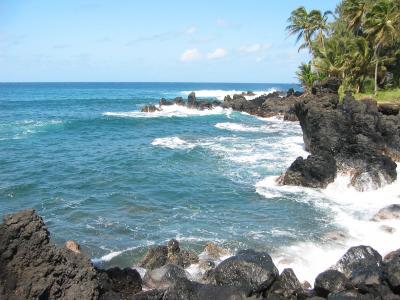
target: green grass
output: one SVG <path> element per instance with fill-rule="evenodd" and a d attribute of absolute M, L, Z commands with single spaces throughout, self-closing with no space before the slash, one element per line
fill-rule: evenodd
<path fill-rule="evenodd" d="M 376 96 L 372 93 L 373 94 L 363 93 L 359 93 L 354 95 L 356 99 L 360 100 L 363 99 L 373 99 L 377 101 L 379 103 L 393 103 L 400 104 L 400 87 L 396 89 L 379 91 L 377 96 Z"/>

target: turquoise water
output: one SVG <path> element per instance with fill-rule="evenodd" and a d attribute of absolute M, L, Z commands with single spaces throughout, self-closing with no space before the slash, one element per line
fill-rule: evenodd
<path fill-rule="evenodd" d="M 263 119 L 237 112 L 219 109 L 202 112 L 173 107 L 156 114 L 139 113 L 140 108 L 147 103 L 157 103 L 160 97 L 184 96 L 192 90 L 199 96 L 215 99 L 233 91 L 248 91 L 268 92 L 273 89 L 282 90 L 298 86 L 274 84 L 106 83 L 50 83 L 46 84 L 0 84 L 0 215 L 25 208 L 35 208 L 44 218 L 55 242 L 60 244 L 69 239 L 78 241 L 86 253 L 108 265 L 133 265 L 149 245 L 163 243 L 172 238 L 177 238 L 186 247 L 199 251 L 206 241 L 213 241 L 232 250 L 247 248 L 261 249 L 273 252 L 303 242 L 319 242 L 323 233 L 334 227 L 331 212 L 309 200 L 314 196 L 309 190 L 275 188 L 274 179 L 283 172 L 298 155 L 305 155 L 300 127 L 297 123 L 283 122 L 275 118 Z"/>

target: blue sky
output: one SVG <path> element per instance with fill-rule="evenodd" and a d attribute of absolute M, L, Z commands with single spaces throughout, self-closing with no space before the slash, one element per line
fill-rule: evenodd
<path fill-rule="evenodd" d="M 292 10 L 302 5 L 309 9 L 334 10 L 339 0 L 314 1 L 306 0 L 291 0 L 269 1 L 265 0 L 179 1 L 152 0 L 140 1 L 116 0 L 112 1 L 66 0 L 0 0 L 0 82 L 21 81 L 163 81 L 216 82 L 296 82 L 294 73 L 298 64 L 309 59 L 306 51 L 298 53 L 294 37 L 289 38 L 285 32 L 286 21 Z"/>

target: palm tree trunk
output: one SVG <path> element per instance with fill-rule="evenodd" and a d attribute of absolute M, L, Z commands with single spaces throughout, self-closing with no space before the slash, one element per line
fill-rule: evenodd
<path fill-rule="evenodd" d="M 378 60 L 376 60 L 375 69 L 375 84 L 374 95 L 377 96 L 378 92 L 378 63 L 379 65 Z"/>
<path fill-rule="evenodd" d="M 378 70 L 379 64 L 378 55 L 380 44 L 379 42 L 374 49 L 375 67 L 375 84 L 374 95 L 377 96 L 378 92 Z"/>

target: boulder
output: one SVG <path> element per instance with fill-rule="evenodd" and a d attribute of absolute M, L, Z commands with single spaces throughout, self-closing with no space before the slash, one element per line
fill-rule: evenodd
<path fill-rule="evenodd" d="M 333 182 L 336 176 L 337 170 L 336 164 L 335 160 L 332 155 L 325 153 L 322 155 L 310 155 L 305 159 L 298 157 L 292 164 L 286 172 L 283 177 L 282 183 L 285 185 L 293 185 L 309 187 L 316 188 L 325 188 L 329 183 Z"/>
<path fill-rule="evenodd" d="M 229 252 L 225 249 L 212 242 L 208 242 L 205 246 L 203 252 L 206 256 L 212 259 L 218 259 L 229 254 Z"/>
<path fill-rule="evenodd" d="M 291 297 L 297 297 L 297 294 L 301 293 L 303 289 L 301 284 L 292 269 L 284 269 L 277 280 L 274 282 L 268 292 L 267 297 L 268 299 L 274 295 L 278 295 L 284 297 L 284 299 L 288 299 Z"/>
<path fill-rule="evenodd" d="M 400 250 L 398 250 L 391 253 L 385 257 L 383 268 L 384 277 L 393 291 L 398 294 L 400 294 Z"/>
<path fill-rule="evenodd" d="M 155 247 L 150 248 L 140 262 L 139 265 L 141 267 L 152 270 L 152 269 L 159 268 L 167 264 L 175 264 L 184 268 L 188 267 L 192 264 L 195 264 L 199 262 L 198 256 L 193 252 L 188 250 L 184 250 L 180 249 L 179 242 L 176 240 L 170 240 L 167 246 L 160 245 Z"/>
<path fill-rule="evenodd" d="M 162 300 L 165 292 L 165 290 L 149 290 L 147 291 L 143 291 L 129 297 L 129 300 Z"/>
<path fill-rule="evenodd" d="M 351 279 L 352 284 L 356 286 L 363 285 L 380 285 L 382 282 L 382 258 L 380 254 L 375 250 L 371 247 L 367 246 L 357 246 L 349 249 L 336 264 L 334 268 L 345 274 L 347 278 Z"/>
<path fill-rule="evenodd" d="M 374 216 L 372 220 L 375 221 L 380 221 L 390 219 L 400 219 L 400 204 L 394 204 L 383 208 L 376 214 Z"/>
<path fill-rule="evenodd" d="M 88 258 L 82 254 L 74 252 L 65 248 L 58 248 L 50 243 L 50 235 L 41 217 L 38 216 L 34 210 L 27 210 L 5 216 L 4 221 L 0 226 L 0 288 L 0 299 L 98 299 L 100 292 L 100 288 L 96 273 Z"/>
<path fill-rule="evenodd" d="M 154 289 L 166 289 L 178 280 L 183 279 L 187 279 L 187 275 L 184 269 L 176 265 L 172 264 L 169 264 L 153 270 L 148 270 L 145 275 L 143 281 L 147 288 Z"/>
<path fill-rule="evenodd" d="M 331 293 L 338 293 L 344 291 L 351 286 L 349 281 L 346 276 L 342 273 L 336 270 L 328 270 L 320 274 L 319 274 L 315 280 L 314 287 L 315 292 L 316 291 L 317 295 L 325 298 Z"/>
<path fill-rule="evenodd" d="M 208 299 L 217 300 L 239 300 L 246 299 L 246 296 L 238 289 L 234 287 L 224 286 L 218 286 L 207 284 L 202 284 L 194 282 L 187 280 L 179 280 L 174 284 L 167 289 L 164 295 L 163 300 L 204 300 Z"/>
<path fill-rule="evenodd" d="M 245 250 L 243 251 L 239 251 L 238 254 L 227 259 L 220 263 L 209 275 L 208 282 L 214 284 L 221 286 L 232 286 L 237 287 L 248 293 L 260 292 L 269 288 L 274 281 L 278 278 L 279 273 L 270 256 L 264 252 L 257 252 L 253 250 Z"/>
<path fill-rule="evenodd" d="M 150 270 L 162 267 L 163 266 L 167 263 L 168 259 L 168 248 L 165 246 L 157 246 L 151 248 L 147 251 L 145 255 L 139 263 L 139 266 L 146 269 Z"/>
<path fill-rule="evenodd" d="M 139 273 L 135 270 L 130 268 L 120 269 L 119 267 L 115 267 L 107 270 L 98 270 L 99 275 L 98 276 L 102 282 L 102 292 L 101 299 L 113 299 L 117 298 L 126 299 L 130 296 L 139 292 L 142 291 L 142 280 Z"/>
<path fill-rule="evenodd" d="M 349 291 L 344 291 L 330 294 L 327 299 L 330 300 L 375 300 L 375 297 L 371 295 L 367 294 L 367 295 L 362 294 L 355 290 L 347 290 Z"/>

